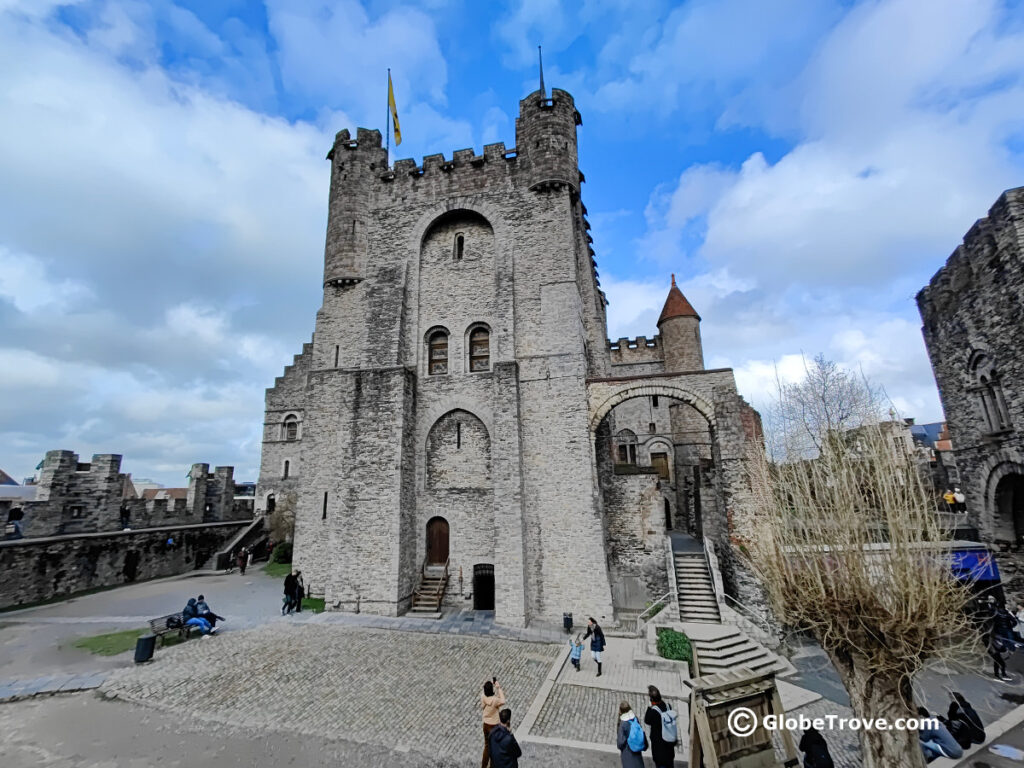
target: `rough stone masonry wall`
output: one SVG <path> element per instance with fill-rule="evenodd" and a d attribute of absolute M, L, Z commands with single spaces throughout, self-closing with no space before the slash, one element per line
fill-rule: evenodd
<path fill-rule="evenodd" d="M 142 531 L 99 533 L 0 542 L 0 609 L 29 604 L 100 587 L 106 587 L 182 573 L 200 567 L 247 523 L 231 522 L 194 526 L 167 527 Z"/>
<path fill-rule="evenodd" d="M 917 297 L 925 339 L 950 432 L 955 457 L 972 524 L 978 528 L 983 540 L 990 541 L 1001 537 L 1000 531 L 1013 530 L 1013 521 L 998 521 L 995 506 L 995 488 L 1005 473 L 1024 473 L 1024 307 L 1024 187 L 1006 191 L 991 208 L 987 217 L 977 220 L 948 260 Z M 986 426 L 980 403 L 976 375 L 971 369 L 972 357 L 980 353 L 986 355 L 997 369 L 1012 428 L 994 435 Z"/>

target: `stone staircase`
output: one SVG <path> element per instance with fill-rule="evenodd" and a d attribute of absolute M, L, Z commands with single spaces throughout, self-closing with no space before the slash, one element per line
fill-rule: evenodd
<path fill-rule="evenodd" d="M 771 671 L 778 675 L 792 675 L 797 671 L 789 662 L 753 640 L 740 628 L 728 625 L 708 625 L 704 623 L 687 624 L 686 630 L 692 644 L 701 676 L 719 673 L 742 666 L 759 673 Z"/>
<path fill-rule="evenodd" d="M 716 624 L 720 623 L 721 619 L 713 581 L 704 553 L 691 553 L 675 552 L 674 557 L 674 566 L 679 609 L 679 619 L 685 622 L 700 622 Z"/>
<path fill-rule="evenodd" d="M 441 616 L 441 606 L 449 578 L 447 569 L 444 565 L 437 566 L 429 565 L 424 567 L 420 585 L 414 592 L 410 614 L 425 615 Z"/>

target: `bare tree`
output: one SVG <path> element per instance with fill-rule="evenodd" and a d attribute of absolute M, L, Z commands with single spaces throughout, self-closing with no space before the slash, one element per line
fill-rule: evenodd
<path fill-rule="evenodd" d="M 951 568 L 949 542 L 912 461 L 895 461 L 891 438 L 878 416 L 881 409 L 879 390 L 818 356 L 803 383 L 779 388 L 778 417 L 769 421 L 783 460 L 771 463 L 762 451 L 752 455 L 750 463 L 755 512 L 750 540 L 744 543 L 753 567 L 762 580 L 777 616 L 785 624 L 811 632 L 830 658 L 848 692 L 855 716 L 873 719 L 915 716 L 911 680 L 930 659 L 958 659 L 974 637 L 964 610 L 969 591 L 955 579 Z M 860 736 L 866 768 L 925 765 L 916 731 L 861 730 Z"/>

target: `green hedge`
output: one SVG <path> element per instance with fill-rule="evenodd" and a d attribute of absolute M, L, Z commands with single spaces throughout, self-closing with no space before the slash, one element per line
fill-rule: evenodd
<path fill-rule="evenodd" d="M 686 634 L 667 628 L 658 628 L 657 633 L 657 651 L 661 657 L 671 660 L 692 662 L 693 654 L 690 638 Z"/>
<path fill-rule="evenodd" d="M 270 558 L 270 562 L 275 563 L 292 563 L 293 547 L 292 542 L 285 541 L 275 545 Z"/>

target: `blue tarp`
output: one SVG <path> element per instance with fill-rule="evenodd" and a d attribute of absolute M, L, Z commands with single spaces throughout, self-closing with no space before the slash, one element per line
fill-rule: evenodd
<path fill-rule="evenodd" d="M 998 581 L 1000 577 L 995 559 L 991 552 L 984 550 L 968 550 L 964 551 L 952 551 L 952 568 L 958 579 L 969 579 L 973 581 Z"/>

